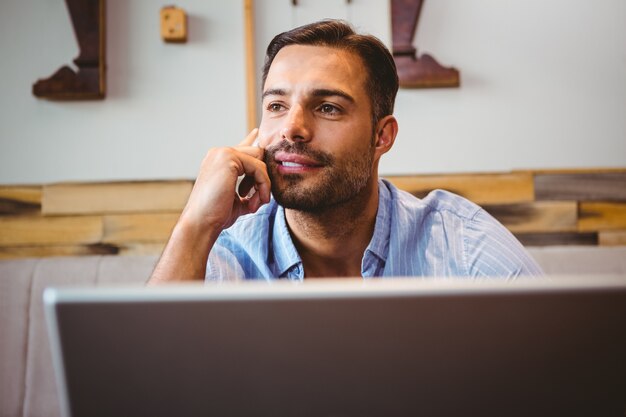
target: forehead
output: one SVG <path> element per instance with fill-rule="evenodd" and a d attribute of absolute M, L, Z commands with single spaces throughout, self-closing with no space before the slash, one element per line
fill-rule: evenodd
<path fill-rule="evenodd" d="M 277 88 L 293 90 L 297 88 L 308 89 L 322 88 L 339 89 L 347 92 L 355 98 L 365 94 L 366 73 L 361 58 L 353 52 L 325 46 L 297 45 L 290 45 L 281 49 L 274 58 L 268 73 L 263 90 Z"/>

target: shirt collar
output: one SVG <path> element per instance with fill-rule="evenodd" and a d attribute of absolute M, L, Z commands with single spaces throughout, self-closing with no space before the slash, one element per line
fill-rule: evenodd
<path fill-rule="evenodd" d="M 362 262 L 362 275 L 380 274 L 380 264 L 369 255 L 372 254 L 383 263 L 387 261 L 391 227 L 391 193 L 384 180 L 379 180 L 378 187 L 379 202 L 377 212 L 374 232 L 371 240 L 364 254 Z M 303 270 L 302 261 L 295 247 L 287 225 L 284 207 L 278 205 L 274 223 L 272 244 L 275 256 L 276 276 L 303 279 Z"/>
<path fill-rule="evenodd" d="M 379 200 L 374 232 L 371 240 L 365 252 L 371 252 L 383 261 L 387 261 L 391 227 L 391 194 L 384 180 L 379 180 L 378 185 Z"/>
<path fill-rule="evenodd" d="M 275 254 L 276 276 L 280 277 L 284 277 L 292 270 L 298 276 L 303 276 L 302 262 L 293 242 L 287 225 L 284 207 L 278 205 L 273 228 L 273 237 L 272 241 L 274 254 Z"/>

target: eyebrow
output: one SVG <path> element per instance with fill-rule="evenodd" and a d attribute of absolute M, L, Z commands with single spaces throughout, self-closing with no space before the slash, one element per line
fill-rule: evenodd
<path fill-rule="evenodd" d="M 282 96 L 286 95 L 286 91 L 283 89 L 269 89 L 265 91 L 264 91 L 262 95 L 262 99 L 266 99 L 264 98 L 271 95 L 278 96 Z"/>
<path fill-rule="evenodd" d="M 350 102 L 354 104 L 355 99 L 349 94 L 341 90 L 335 89 L 325 89 L 315 89 L 310 93 L 314 97 L 327 97 L 336 96 L 341 97 Z M 287 91 L 284 89 L 277 88 L 275 89 L 269 89 L 262 93 L 262 99 L 265 99 L 265 97 L 273 95 L 276 96 L 283 96 L 287 95 Z"/>

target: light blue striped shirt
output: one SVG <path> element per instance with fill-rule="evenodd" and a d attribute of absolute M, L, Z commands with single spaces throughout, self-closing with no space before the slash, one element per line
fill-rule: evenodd
<path fill-rule="evenodd" d="M 464 277 L 475 278 L 490 277 L 513 278 L 519 276 L 535 276 L 543 274 L 541 269 L 512 234 L 486 211 L 475 204 L 459 196 L 446 191 L 436 190 L 421 200 L 401 190 L 384 180 L 379 180 L 379 202 L 374 233 L 362 259 L 361 271 L 362 277 Z M 304 278 L 303 264 L 290 235 L 286 221 L 284 208 L 273 200 L 253 214 L 240 217 L 234 225 L 222 232 L 209 255 L 206 280 L 270 279 L 281 278 L 300 280 Z"/>

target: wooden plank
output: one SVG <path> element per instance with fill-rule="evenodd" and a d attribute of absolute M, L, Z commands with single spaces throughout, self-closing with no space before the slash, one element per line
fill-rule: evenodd
<path fill-rule="evenodd" d="M 598 233 L 585 233 L 565 232 L 563 233 L 516 233 L 515 235 L 524 246 L 548 246 L 557 245 L 561 246 L 578 245 L 594 246 L 598 245 Z"/>
<path fill-rule="evenodd" d="M 423 198 L 431 191 L 438 188 L 447 190 L 462 196 L 478 204 L 506 204 L 532 202 L 534 198 L 533 181 L 532 173 L 524 172 L 518 173 L 484 174 L 423 175 L 409 176 L 394 176 L 384 177 L 399 188 L 408 192 L 419 198 Z"/>
<path fill-rule="evenodd" d="M 38 186 L 0 186 L 0 216 L 9 215 L 26 214 L 39 213 L 41 209 L 42 187 Z"/>
<path fill-rule="evenodd" d="M 0 198 L 4 198 L 27 203 L 37 204 L 41 204 L 42 186 L 0 186 Z"/>
<path fill-rule="evenodd" d="M 104 215 L 104 229 L 103 242 L 115 244 L 123 244 L 131 242 L 166 242 L 171 234 L 172 229 L 179 217 L 179 213 L 153 213 L 149 214 Z"/>
<path fill-rule="evenodd" d="M 577 202 L 537 202 L 533 203 L 529 203 L 506 205 L 487 205 L 483 207 L 501 222 L 513 233 L 535 233 L 558 232 L 575 232 L 577 229 Z"/>
<path fill-rule="evenodd" d="M 579 209 L 578 231 L 597 231 L 617 229 L 626 229 L 626 203 L 592 202 L 581 202 Z"/>
<path fill-rule="evenodd" d="M 46 215 L 83 214 L 119 213 L 134 212 L 166 211 L 181 211 L 187 200 L 192 188 L 192 181 L 166 181 L 161 182 L 137 182 L 93 183 L 59 184 L 43 186 L 42 212 Z"/>
<path fill-rule="evenodd" d="M 119 255 L 125 256 L 146 255 L 160 255 L 165 247 L 166 242 L 160 242 L 156 243 L 138 243 L 126 244 L 119 247 Z"/>
<path fill-rule="evenodd" d="M 515 170 L 512 172 L 531 172 L 537 175 L 544 174 L 548 175 L 557 174 L 590 174 L 613 173 L 626 173 L 626 168 L 622 167 L 589 167 L 585 168 L 556 168 L 544 169 L 522 170 Z"/>
<path fill-rule="evenodd" d="M 258 126 L 256 105 L 257 101 L 256 93 L 257 93 L 256 77 L 257 69 L 255 58 L 255 45 L 254 12 L 254 0 L 244 0 L 244 19 L 246 59 L 245 68 L 246 66 L 246 104 L 247 130 L 250 131 Z"/>
<path fill-rule="evenodd" d="M 71 244 L 92 244 L 101 242 L 103 230 L 103 222 L 101 217 L 95 216 L 65 217 L 12 216 L 7 217 L 0 217 L 0 246 L 29 246 Z"/>
<path fill-rule="evenodd" d="M 0 259 L 11 259 L 26 258 L 47 257 L 70 256 L 105 255 L 118 255 L 119 249 L 114 246 L 101 244 L 94 244 L 92 245 L 63 245 L 33 246 L 0 246 Z"/>
<path fill-rule="evenodd" d="M 599 244 L 602 246 L 626 246 L 626 230 L 616 230 L 614 231 L 603 231 L 599 232 Z"/>
<path fill-rule="evenodd" d="M 626 201 L 626 172 L 608 172 L 604 173 L 559 174 L 539 174 L 535 175 L 535 198 L 538 200 L 574 200 L 597 201 Z"/>

